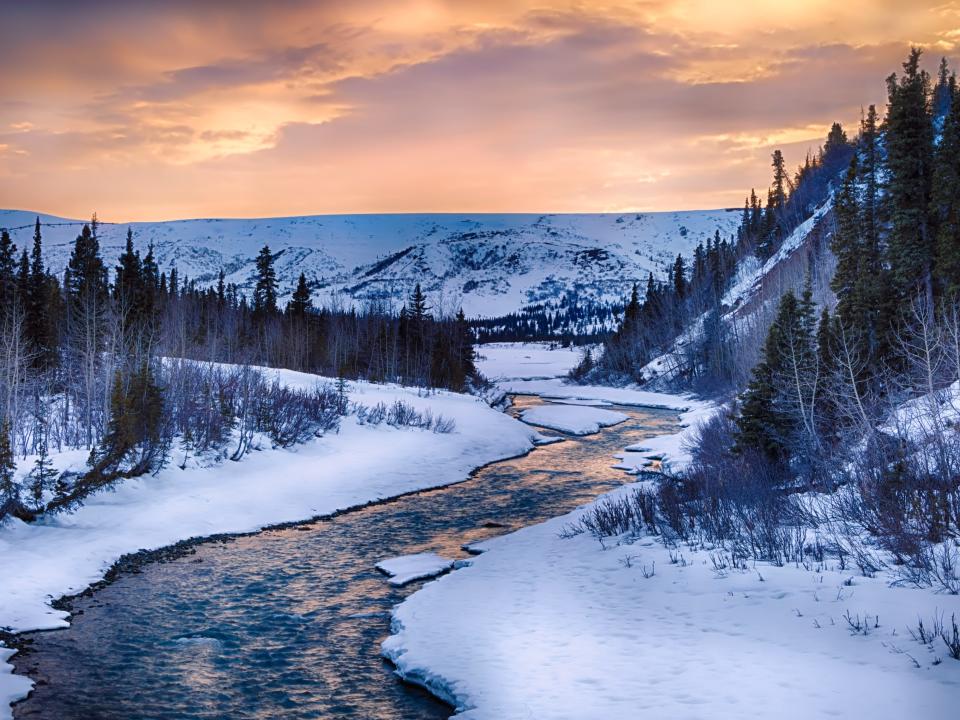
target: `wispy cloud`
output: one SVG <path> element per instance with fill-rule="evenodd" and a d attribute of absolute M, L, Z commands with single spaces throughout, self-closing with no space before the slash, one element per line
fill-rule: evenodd
<path fill-rule="evenodd" d="M 112 218 L 378 211 L 572 211 L 737 205 L 750 185 L 765 186 L 770 147 L 782 144 L 796 161 L 821 138 L 831 121 L 855 122 L 862 104 L 883 102 L 883 78 L 898 66 L 911 42 L 949 54 L 960 39 L 960 3 L 859 0 L 842 4 L 820 0 L 724 3 L 702 0 L 652 0 L 592 6 L 577 2 L 362 0 L 347 4 L 314 0 L 170 2 L 19 3 L 5 9 L 0 42 L 0 72 L 0 190 L 7 204 L 75 215 L 97 210 Z"/>

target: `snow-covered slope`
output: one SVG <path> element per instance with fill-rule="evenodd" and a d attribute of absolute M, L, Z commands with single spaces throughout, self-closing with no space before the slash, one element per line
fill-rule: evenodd
<path fill-rule="evenodd" d="M 712 210 L 642 214 L 476 215 L 429 214 L 312 216 L 259 219 L 204 219 L 130 224 L 139 249 L 153 243 L 161 270 L 177 267 L 179 275 L 210 285 L 223 267 L 228 281 L 251 289 L 255 256 L 265 243 L 277 254 L 276 265 L 283 293 L 291 292 L 299 273 L 304 271 L 320 302 L 338 296 L 344 301 L 386 300 L 397 304 L 419 280 L 435 303 L 460 306 L 471 316 L 499 316 L 538 302 L 558 303 L 566 294 L 608 302 L 621 301 L 630 282 L 644 280 L 649 270 L 659 274 L 679 252 L 688 257 L 696 245 L 719 230 L 725 237 L 736 231 L 738 211 Z M 47 260 L 54 272 L 62 271 L 83 222 L 40 214 Z M 0 210 L 0 228 L 8 228 L 20 248 L 30 244 L 36 212 Z M 128 224 L 100 223 L 102 254 L 112 265 L 122 248 Z"/>

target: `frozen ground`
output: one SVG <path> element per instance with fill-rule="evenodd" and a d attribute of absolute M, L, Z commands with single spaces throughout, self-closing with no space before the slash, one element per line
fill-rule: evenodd
<path fill-rule="evenodd" d="M 578 364 L 583 354 L 583 349 L 573 347 L 565 348 L 546 343 L 492 343 L 481 345 L 478 349 L 477 367 L 490 380 L 496 382 L 520 379 L 543 379 L 563 376 Z"/>
<path fill-rule="evenodd" d="M 720 553 L 681 547 L 671 551 L 649 537 L 606 539 L 603 545 L 586 533 L 570 537 L 564 532 L 581 515 L 580 511 L 474 546 L 484 552 L 468 566 L 429 583 L 394 609 L 394 634 L 383 643 L 383 650 L 406 679 L 424 685 L 457 707 L 457 719 L 633 720 L 637 718 L 722 720 L 749 717 L 815 718 L 834 717 L 871 719 L 953 716 L 960 696 L 960 662 L 950 659 L 942 642 L 924 646 L 910 636 L 920 617 L 928 628 L 936 617 L 960 616 L 960 597 L 891 585 L 892 576 L 860 577 L 833 564 L 808 568 L 760 564 L 734 571 Z M 627 389 L 567 385 L 558 379 L 519 380 L 504 371 L 499 387 L 556 398 L 680 408 L 682 427 L 679 433 L 652 438 L 617 455 L 627 473 L 661 459 L 677 469 L 690 459 L 685 447 L 698 423 L 719 409 L 693 399 Z M 847 617 L 863 629 L 854 631 Z"/>
<path fill-rule="evenodd" d="M 622 413 L 584 405 L 544 405 L 527 409 L 521 412 L 521 419 L 530 424 L 576 435 L 586 435 L 596 433 L 602 428 L 618 424 L 627 420 L 628 416 Z"/>
<path fill-rule="evenodd" d="M 454 567 L 455 561 L 438 555 L 434 553 L 421 553 L 397 557 L 378 562 L 375 567 L 389 577 L 389 584 L 399 587 L 420 579 L 435 577 Z"/>
<path fill-rule="evenodd" d="M 832 568 L 818 570 L 760 565 L 743 570 L 716 570 L 710 553 L 682 548 L 672 554 L 652 538 L 606 540 L 606 549 L 588 534 L 565 538 L 560 535 L 580 514 L 576 512 L 479 545 L 486 551 L 469 566 L 428 584 L 394 610 L 394 633 L 382 646 L 402 674 L 453 701 L 463 719 L 632 720 L 639 718 L 737 719 L 748 717 L 816 718 L 827 717 L 860 718 L 951 717 L 960 698 L 960 663 L 947 657 L 943 644 L 930 648 L 911 639 L 909 631 L 921 616 L 928 626 L 936 615 L 960 613 L 960 597 L 889 586 L 889 577 L 864 578 Z M 867 631 L 853 632 L 844 615 L 865 624 Z"/>
<path fill-rule="evenodd" d="M 15 631 L 66 626 L 65 613 L 50 608 L 51 599 L 79 591 L 101 578 L 105 570 L 121 555 L 141 549 L 158 548 L 186 538 L 217 533 L 251 531 L 270 524 L 299 520 L 414 490 L 461 481 L 476 466 L 529 451 L 539 434 L 532 428 L 490 408 L 475 397 L 442 392 L 421 396 L 414 389 L 350 382 L 351 399 L 370 405 L 398 399 L 456 420 L 456 431 L 442 435 L 417 429 L 359 426 L 352 417 L 344 418 L 340 432 L 288 450 L 264 450 L 247 455 L 239 462 L 183 471 L 172 465 L 158 475 L 125 482 L 114 491 L 95 494 L 75 513 L 59 515 L 29 525 L 13 519 L 0 526 L 0 627 Z M 10 675 L 6 649 L 0 654 L 0 718 L 9 716 L 9 702 L 23 695 L 29 686 L 24 678 Z M 283 380 L 293 385 L 309 386 L 320 380 L 316 376 L 280 371 Z"/>

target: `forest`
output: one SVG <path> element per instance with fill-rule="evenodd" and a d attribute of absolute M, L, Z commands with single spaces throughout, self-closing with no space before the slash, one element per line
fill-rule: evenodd
<path fill-rule="evenodd" d="M 347 379 L 393 382 L 427 388 L 463 390 L 476 381 L 472 335 L 462 311 L 453 317 L 434 316 L 418 284 L 398 314 L 376 306 L 360 309 L 314 308 L 304 275 L 286 305 L 281 307 L 272 251 L 265 245 L 258 256 L 256 285 L 249 299 L 221 276 L 215 287 L 201 288 L 172 269 L 168 273 L 159 269 L 151 246 L 141 255 L 131 232 L 112 272 L 100 252 L 96 216 L 77 236 L 62 279 L 49 272 L 44 262 L 42 226 L 37 219 L 31 248 L 17 249 L 6 230 L 0 234 L 0 513 L 30 518 L 40 511 L 69 508 L 93 490 L 121 478 L 156 472 L 170 461 L 175 439 L 189 454 L 240 459 L 259 433 L 282 448 L 333 429 L 349 408 Z M 452 429 L 444 419 L 425 418 L 405 407 L 354 408 L 368 423 L 413 424 L 442 433 Z M 297 370 L 338 379 L 309 391 L 293 390 L 269 379 L 263 367 Z M 49 455 L 75 449 L 89 451 L 88 471 L 80 475 L 56 472 Z M 17 457 L 34 459 L 26 484 L 14 481 Z"/>
<path fill-rule="evenodd" d="M 886 115 L 869 106 L 853 139 L 835 123 L 822 149 L 789 178 L 780 151 L 773 153 L 773 181 L 763 206 L 751 192 L 737 238 L 717 240 L 698 253 L 689 271 L 679 257 L 666 283 L 650 280 L 642 303 L 634 289 L 619 330 L 606 342 L 599 359 L 586 358 L 576 376 L 649 380 L 649 360 L 682 344 L 674 383 L 708 392 L 726 402 L 725 409 L 701 428 L 691 447 L 693 465 L 655 492 L 638 494 L 627 515 L 657 531 L 728 545 L 739 558 L 803 563 L 827 551 L 869 575 L 891 561 L 907 582 L 936 585 L 952 593 L 960 592 L 960 557 L 952 540 L 960 536 L 960 389 L 960 91 L 945 59 L 934 78 L 921 68 L 921 50 L 913 49 L 900 72 L 888 77 Z M 813 242 L 799 248 L 804 272 L 797 287 L 779 287 L 753 304 L 755 333 L 742 335 L 744 317 L 724 301 L 740 262 L 758 266 L 774 255 L 791 232 L 812 218 L 826 226 L 826 244 L 812 231 Z M 757 344 L 756 362 L 744 373 L 748 342 Z"/>

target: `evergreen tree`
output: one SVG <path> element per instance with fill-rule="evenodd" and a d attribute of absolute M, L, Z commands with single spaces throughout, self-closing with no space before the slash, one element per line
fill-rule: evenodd
<path fill-rule="evenodd" d="M 685 275 L 685 270 L 684 261 L 682 255 L 678 254 L 673 266 L 672 274 L 673 280 L 673 291 L 678 301 L 682 301 L 687 296 L 687 283 Z"/>
<path fill-rule="evenodd" d="M 141 309 L 142 293 L 142 265 L 139 252 L 135 251 L 133 243 L 132 229 L 128 227 L 125 248 L 119 259 L 119 263 L 115 270 L 114 297 L 120 305 L 121 311 L 133 314 Z"/>
<path fill-rule="evenodd" d="M 289 315 L 301 318 L 306 316 L 312 308 L 311 294 L 304 273 L 300 273 L 296 289 L 292 295 L 291 300 L 288 304 L 287 311 Z"/>
<path fill-rule="evenodd" d="M 829 156 L 847 147 L 848 142 L 846 133 L 840 123 L 834 121 L 828 134 L 823 150 L 824 156 Z M 809 168 L 810 159 L 808 155 L 807 162 L 807 167 Z"/>
<path fill-rule="evenodd" d="M 937 82 L 933 91 L 932 104 L 932 111 L 934 119 L 943 119 L 950 111 L 953 99 L 954 83 L 954 79 L 950 74 L 948 62 L 946 57 L 942 57 L 938 69 Z"/>
<path fill-rule="evenodd" d="M 838 299 L 838 313 L 848 326 L 857 326 L 861 324 L 862 283 L 864 279 L 862 272 L 863 239 L 861 232 L 862 228 L 857 194 L 858 166 L 857 156 L 855 155 L 834 199 L 835 231 L 831 239 L 831 248 L 837 259 L 837 266 L 830 284 Z"/>
<path fill-rule="evenodd" d="M 104 308 L 109 297 L 108 272 L 99 252 L 99 242 L 90 225 L 84 225 L 74 244 L 65 274 L 64 287 L 71 305 L 75 308 L 80 305 Z"/>
<path fill-rule="evenodd" d="M 265 245 L 261 250 L 256 260 L 257 279 L 253 297 L 253 309 L 255 314 L 261 317 L 276 314 L 277 310 L 277 302 L 278 286 L 274 264 L 274 258 L 270 251 L 269 246 Z"/>
<path fill-rule="evenodd" d="M 772 165 L 774 172 L 772 190 L 772 207 L 777 211 L 782 211 L 787 201 L 788 176 L 782 151 L 778 149 L 773 152 L 772 157 Z"/>
<path fill-rule="evenodd" d="M 943 291 L 953 296 L 960 294 L 960 93 L 953 93 L 952 104 L 944 120 L 942 136 L 936 155 L 932 195 L 933 214 L 937 225 L 936 252 L 936 278 Z"/>
<path fill-rule="evenodd" d="M 15 510 L 21 503 L 19 486 L 14 480 L 16 468 L 11 438 L 11 425 L 8 419 L 4 418 L 0 424 L 0 520 L 4 513 Z"/>
<path fill-rule="evenodd" d="M 475 352 L 473 344 L 473 335 L 462 308 L 461 307 L 456 316 L 456 321 L 455 330 L 458 342 L 458 358 L 459 372 L 466 378 L 473 377 L 476 373 L 475 360 Z"/>
<path fill-rule="evenodd" d="M 43 498 L 45 492 L 52 489 L 56 478 L 56 472 L 52 460 L 49 456 L 45 410 L 38 418 L 37 423 L 37 444 L 36 451 L 37 457 L 28 478 L 31 497 L 34 507 L 38 511 L 42 510 L 44 505 Z"/>
<path fill-rule="evenodd" d="M 892 285 L 901 309 L 905 308 L 917 289 L 923 289 L 932 300 L 932 278 L 933 242 L 929 218 L 933 157 L 933 131 L 929 109 L 929 75 L 919 67 L 921 50 L 914 48 L 904 66 L 904 75 L 899 78 L 894 74 L 888 78 L 888 111 L 886 121 L 887 168 L 889 175 L 887 198 L 891 227 L 888 242 L 888 251 Z"/>
<path fill-rule="evenodd" d="M 746 391 L 742 394 L 740 413 L 736 419 L 738 429 L 735 449 L 740 452 L 749 447 L 761 451 L 774 461 L 785 461 L 790 458 L 792 449 L 802 436 L 809 442 L 813 429 L 810 425 L 811 419 L 815 417 L 813 405 L 816 401 L 817 366 L 814 333 L 813 303 L 808 288 L 799 300 L 792 292 L 787 292 L 780 300 L 776 318 L 767 335 L 761 360 L 754 369 Z"/>
<path fill-rule="evenodd" d="M 26 336 L 34 352 L 34 367 L 45 370 L 55 364 L 57 351 L 53 328 L 52 315 L 48 306 L 50 284 L 51 280 L 46 270 L 43 259 L 41 227 L 37 217 L 30 257 L 29 270 L 23 302 L 25 313 L 24 327 Z"/>
<path fill-rule="evenodd" d="M 0 313 L 13 306 L 17 290 L 17 249 L 10 237 L 8 231 L 4 230 L 0 233 Z"/>

